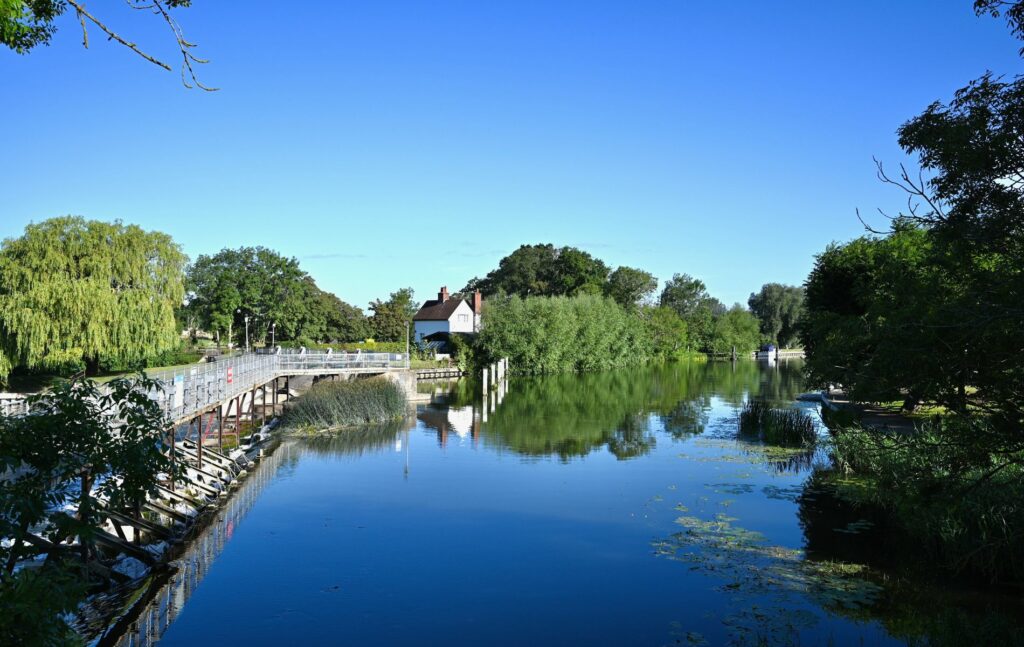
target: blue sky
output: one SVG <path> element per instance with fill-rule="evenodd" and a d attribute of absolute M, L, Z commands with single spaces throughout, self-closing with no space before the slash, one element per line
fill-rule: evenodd
<path fill-rule="evenodd" d="M 0 163 L 0 237 L 18 236 L 27 223 L 69 213 L 96 219 L 120 219 L 171 234 L 191 257 L 229 247 L 261 244 L 298 259 L 322 287 L 359 306 L 400 287 L 411 285 L 422 300 L 445 284 L 455 290 L 523 243 L 549 242 L 579 246 L 611 264 L 642 267 L 664 280 L 677 271 L 697 276 L 724 302 L 742 301 L 765 282 L 801 283 L 824 245 L 862 233 L 854 211 L 898 210 L 904 198 L 875 180 L 872 155 L 894 166 L 904 159 L 894 140 L 897 126 L 989 69 L 1005 75 L 1023 72 L 1017 47 L 1002 21 L 974 17 L 969 0 L 830 2 L 548 2 L 328 3 L 220 2 L 199 0 L 177 15 L 187 35 L 212 62 L 199 71 L 205 83 L 223 88 L 214 94 L 183 89 L 175 73 L 167 73 L 92 33 L 90 50 L 83 50 L 77 21 L 65 15 L 52 44 L 24 56 L 1 50 L 3 147 Z M 174 63 L 175 48 L 161 24 L 115 0 L 94 0 L 88 8 L 151 52 Z"/>

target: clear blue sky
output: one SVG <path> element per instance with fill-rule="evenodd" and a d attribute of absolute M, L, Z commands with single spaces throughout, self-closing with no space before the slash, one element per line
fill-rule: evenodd
<path fill-rule="evenodd" d="M 65 15 L 52 45 L 24 56 L 1 50 L 3 154 L 0 158 L 0 237 L 18 236 L 27 223 L 69 213 L 96 219 L 118 219 L 170 233 L 192 258 L 228 246 L 263 245 L 299 259 L 322 287 L 359 306 L 407 284 L 424 300 L 445 284 L 455 290 L 523 243 L 549 242 L 579 246 L 611 264 L 643 267 L 663 280 L 680 271 L 702 278 L 718 299 L 742 302 L 765 281 L 801 283 L 825 244 L 861 234 L 854 208 L 898 210 L 904 197 L 874 180 L 873 155 L 893 165 L 903 160 L 893 133 L 901 123 L 988 69 L 1008 75 L 1023 71 L 1017 47 L 1002 21 L 974 17 L 970 0 L 830 2 L 489 2 L 287 3 L 199 1 L 177 14 L 187 34 L 213 62 L 200 70 L 204 82 L 223 88 L 212 94 L 182 88 L 177 78 L 92 33 L 90 50 L 83 50 L 76 20 Z M 175 50 L 161 23 L 114 0 L 95 0 L 87 6 L 154 54 L 174 62 Z"/>

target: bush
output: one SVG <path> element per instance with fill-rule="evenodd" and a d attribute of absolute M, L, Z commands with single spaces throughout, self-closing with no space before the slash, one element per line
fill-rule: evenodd
<path fill-rule="evenodd" d="M 876 505 L 884 509 L 905 535 L 908 553 L 927 559 L 929 570 L 938 564 L 945 573 L 991 582 L 1024 582 L 1024 439 L 1000 432 L 985 420 L 951 418 L 931 420 L 913 434 L 855 427 L 836 431 L 832 442 L 836 471 L 847 476 L 839 482 L 838 494 L 851 501 Z"/>
<path fill-rule="evenodd" d="M 326 381 L 316 384 L 286 411 L 283 422 L 286 427 L 298 430 L 322 430 L 342 427 L 382 423 L 401 418 L 405 414 L 407 403 L 404 393 L 397 384 L 384 378 L 373 378 L 337 382 Z"/>
<path fill-rule="evenodd" d="M 813 445 L 818 437 L 813 420 L 804 412 L 789 408 L 774 408 L 762 400 L 750 400 L 744 406 L 740 414 L 739 430 L 741 434 L 756 437 L 763 442 L 774 445 L 796 447 Z"/>

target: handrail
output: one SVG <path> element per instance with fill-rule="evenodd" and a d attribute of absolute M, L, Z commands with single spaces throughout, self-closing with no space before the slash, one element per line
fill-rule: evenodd
<path fill-rule="evenodd" d="M 327 373 L 348 370 L 388 370 L 409 368 L 409 357 L 403 353 L 360 353 L 313 351 L 306 350 L 300 354 L 291 353 L 267 354 L 247 353 L 221 360 L 170 370 L 147 372 L 148 377 L 156 381 L 160 388 L 148 392 L 149 397 L 160 404 L 169 420 L 180 420 L 241 395 L 275 378 L 287 375 Z M 0 412 L 4 415 L 16 415 L 27 410 L 23 397 L 0 398 Z"/>

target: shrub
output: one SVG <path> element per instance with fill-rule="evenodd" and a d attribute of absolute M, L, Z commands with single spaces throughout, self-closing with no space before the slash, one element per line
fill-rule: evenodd
<path fill-rule="evenodd" d="M 316 384 L 286 411 L 283 422 L 286 427 L 299 430 L 321 430 L 342 427 L 382 423 L 401 418 L 405 414 L 407 402 L 404 393 L 397 384 L 384 378 L 373 378 L 338 382 L 326 381 Z"/>
<path fill-rule="evenodd" d="M 1024 440 L 999 431 L 986 420 L 953 418 L 932 420 L 913 433 L 855 427 L 837 430 L 831 443 L 837 472 L 857 477 L 852 483 L 846 477 L 837 491 L 848 500 L 882 506 L 907 538 L 909 553 L 927 558 L 930 569 L 936 565 L 948 573 L 991 582 L 1024 582 Z"/>

